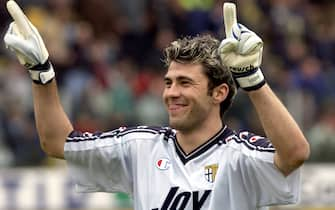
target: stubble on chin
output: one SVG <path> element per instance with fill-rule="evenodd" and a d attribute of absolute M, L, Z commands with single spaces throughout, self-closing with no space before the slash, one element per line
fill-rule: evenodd
<path fill-rule="evenodd" d="M 183 120 L 171 120 L 170 118 L 169 123 L 170 127 L 176 130 L 181 131 L 187 132 L 188 131 L 195 127 L 196 126 L 191 123 L 191 122 Z"/>
<path fill-rule="evenodd" d="M 169 124 L 171 128 L 178 130 L 183 130 L 185 126 L 185 123 L 181 121 L 175 120 L 173 120 L 169 119 Z"/>

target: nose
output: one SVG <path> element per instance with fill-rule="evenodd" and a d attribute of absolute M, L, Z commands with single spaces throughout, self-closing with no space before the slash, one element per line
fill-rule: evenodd
<path fill-rule="evenodd" d="M 174 83 L 169 86 L 165 87 L 164 91 L 163 92 L 163 96 L 166 98 L 175 98 L 180 96 L 181 94 L 180 88 Z"/>

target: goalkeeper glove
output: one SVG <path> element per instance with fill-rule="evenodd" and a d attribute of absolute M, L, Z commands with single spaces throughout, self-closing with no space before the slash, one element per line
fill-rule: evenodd
<path fill-rule="evenodd" d="M 7 8 L 14 21 L 10 24 L 8 29 L 5 35 L 4 40 L 6 47 L 15 53 L 20 63 L 26 67 L 32 79 L 32 81 L 38 84 L 46 84 L 52 81 L 55 76 L 52 64 L 48 60 L 49 55 L 44 43 L 38 31 L 25 15 L 18 5 L 13 0 L 7 1 Z"/>
<path fill-rule="evenodd" d="M 265 80 L 260 68 L 262 57 L 263 43 L 262 39 L 253 32 L 244 26 L 237 23 L 236 14 L 236 9 L 234 5 L 228 9 L 224 7 L 224 13 L 226 36 L 222 41 L 219 47 L 219 53 L 223 64 L 227 66 L 231 72 L 238 86 L 245 90 L 249 91 L 258 89 L 265 84 Z"/>

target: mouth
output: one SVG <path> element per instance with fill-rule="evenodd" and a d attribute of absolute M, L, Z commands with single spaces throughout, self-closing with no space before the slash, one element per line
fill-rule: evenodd
<path fill-rule="evenodd" d="M 187 105 L 181 104 L 171 104 L 168 106 L 168 110 L 172 115 L 175 114 L 179 113 L 179 112 L 184 110 L 186 106 Z"/>

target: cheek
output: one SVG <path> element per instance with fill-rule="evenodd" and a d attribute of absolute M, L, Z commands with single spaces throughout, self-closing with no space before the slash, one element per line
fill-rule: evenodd
<path fill-rule="evenodd" d="M 163 89 L 162 94 L 161 95 L 163 100 L 165 100 L 166 96 L 166 89 Z"/>
<path fill-rule="evenodd" d="M 165 89 L 161 92 L 163 93 L 161 95 L 163 103 L 166 105 L 167 103 L 167 95 Z"/>
<path fill-rule="evenodd" d="M 207 111 L 212 106 L 213 102 L 212 98 L 210 96 L 206 95 L 207 96 L 202 95 L 198 97 L 197 101 L 198 105 L 203 111 Z"/>

